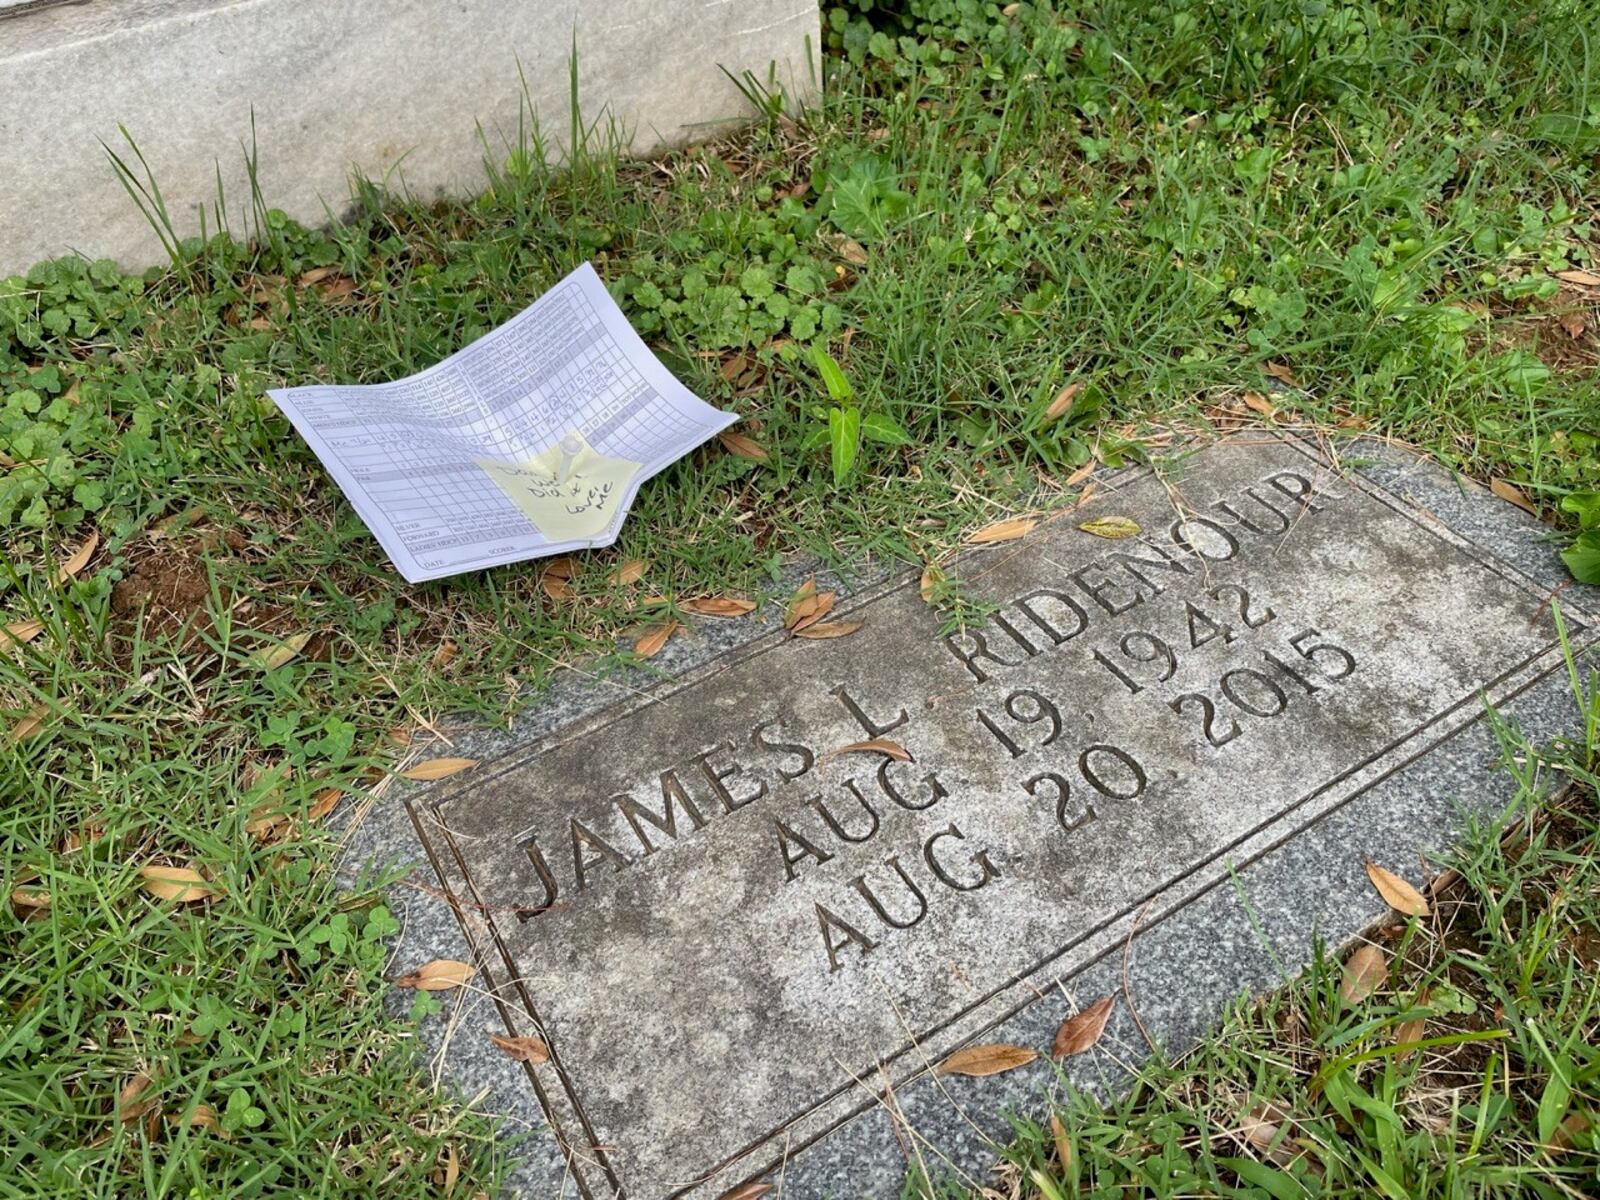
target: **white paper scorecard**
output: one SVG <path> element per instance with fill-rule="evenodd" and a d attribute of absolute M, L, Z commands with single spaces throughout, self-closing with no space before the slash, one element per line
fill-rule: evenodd
<path fill-rule="evenodd" d="M 409 583 L 613 542 L 639 485 L 738 419 L 701 401 L 678 382 L 637 336 L 589 263 L 582 265 L 510 321 L 425 371 L 387 384 L 293 387 L 268 392 L 323 463 Z"/>

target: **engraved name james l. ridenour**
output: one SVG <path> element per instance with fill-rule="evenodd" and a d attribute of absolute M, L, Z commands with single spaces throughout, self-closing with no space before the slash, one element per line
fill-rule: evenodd
<path fill-rule="evenodd" d="M 1086 507 L 1011 544 L 968 554 L 950 568 L 989 615 L 950 633 L 910 578 L 885 586 L 846 606 L 865 628 L 838 641 L 766 640 L 420 803 L 417 823 L 448 884 L 463 895 L 492 975 L 516 980 L 520 1031 L 543 1033 L 555 1056 L 534 1078 L 593 1186 L 654 1198 L 704 1183 L 711 1195 L 859 1110 L 889 1081 L 925 1066 L 1126 934 L 1136 912 L 1149 923 L 1301 829 L 1559 663 L 1549 606 L 1519 578 L 1373 486 L 1344 477 L 1296 443 L 1264 438 L 1216 444 L 1163 471 L 1119 475 Z M 1138 537 L 1110 541 L 1078 530 L 1079 521 L 1112 514 L 1137 521 Z M 872 737 L 898 742 L 915 761 L 829 752 Z"/>

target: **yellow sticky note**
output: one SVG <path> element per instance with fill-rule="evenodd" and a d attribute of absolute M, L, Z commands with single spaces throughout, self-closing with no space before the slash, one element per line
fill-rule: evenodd
<path fill-rule="evenodd" d="M 616 517 L 629 484 L 642 467 L 641 463 L 603 455 L 593 449 L 581 435 L 573 432 L 533 457 L 518 463 L 477 458 L 477 463 L 514 502 L 550 543 L 592 539 L 604 531 Z"/>

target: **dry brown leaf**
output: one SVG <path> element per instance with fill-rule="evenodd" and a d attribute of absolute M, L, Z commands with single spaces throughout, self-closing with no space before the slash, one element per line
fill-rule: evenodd
<path fill-rule="evenodd" d="M 1079 484 L 1094 472 L 1097 466 L 1096 461 L 1091 461 L 1076 469 L 1065 481 L 1064 487 L 1073 487 Z"/>
<path fill-rule="evenodd" d="M 1401 1045 L 1421 1040 L 1425 1033 L 1426 1017 L 1418 1017 L 1398 1024 L 1394 1029 L 1394 1044 Z M 1418 1007 L 1427 1005 L 1428 993 L 1426 989 L 1416 998 Z M 1396 1058 L 1406 1058 L 1415 1051 L 1408 1049 L 1397 1052 Z"/>
<path fill-rule="evenodd" d="M 1297 1151 L 1293 1144 L 1279 1139 L 1280 1132 L 1289 1119 L 1288 1113 L 1275 1104 L 1263 1103 L 1251 1108 L 1241 1119 L 1239 1132 L 1246 1143 L 1265 1156 L 1267 1160 L 1281 1167 L 1289 1165 L 1296 1157 Z"/>
<path fill-rule="evenodd" d="M 1072 1145 L 1066 1129 L 1058 1114 L 1052 1112 L 1050 1119 L 1051 1132 L 1058 1163 L 1065 1174 L 1065 1169 L 1071 1167 L 1072 1157 Z"/>
<path fill-rule="evenodd" d="M 938 1076 L 959 1075 L 975 1077 L 985 1077 L 1012 1070 L 1032 1062 L 1039 1056 L 1037 1051 L 1027 1047 L 1005 1044 L 989 1044 L 964 1047 L 949 1055 L 936 1069 Z"/>
<path fill-rule="evenodd" d="M 1103 1034 L 1114 1005 L 1114 997 L 1108 994 L 1065 1020 L 1056 1033 L 1052 1047 L 1052 1057 L 1061 1058 L 1082 1053 L 1095 1045 Z"/>
<path fill-rule="evenodd" d="M 181 903 L 191 903 L 210 899 L 220 894 L 221 889 L 192 868 L 164 866 L 146 866 L 139 869 L 143 889 L 159 899 Z"/>
<path fill-rule="evenodd" d="M 254 807 L 248 815 L 244 828 L 247 833 L 261 841 L 270 841 L 278 830 L 292 823 L 292 818 L 284 809 L 282 800 L 268 800 Z"/>
<path fill-rule="evenodd" d="M 574 598 L 575 593 L 566 579 L 546 573 L 541 576 L 540 584 L 541 588 L 550 599 L 557 601 L 565 601 Z"/>
<path fill-rule="evenodd" d="M 852 238 L 842 238 L 836 245 L 836 250 L 839 256 L 846 262 L 856 266 L 864 266 L 868 261 L 868 256 L 863 246 Z"/>
<path fill-rule="evenodd" d="M 1270 420 L 1276 416 L 1278 410 L 1267 398 L 1258 392 L 1246 391 L 1243 395 L 1243 400 L 1247 408 Z"/>
<path fill-rule="evenodd" d="M 1492 478 L 1489 485 L 1490 491 L 1499 498 L 1514 505 L 1531 514 L 1537 516 L 1539 512 L 1522 491 L 1503 479 Z"/>
<path fill-rule="evenodd" d="M 322 266 L 304 272 L 296 279 L 297 287 L 307 287 L 319 283 L 337 274 L 338 268 L 334 266 Z"/>
<path fill-rule="evenodd" d="M 99 534 L 92 530 L 85 541 L 64 561 L 59 565 L 53 578 L 53 585 L 59 585 L 67 579 L 76 575 L 86 566 L 99 543 Z"/>
<path fill-rule="evenodd" d="M 220 1131 L 220 1122 L 214 1109 L 209 1104 L 199 1103 L 190 1114 L 187 1120 L 188 1125 L 216 1131 Z"/>
<path fill-rule="evenodd" d="M 1014 517 L 991 523 L 974 532 L 967 540 L 971 545 L 985 545 L 1005 543 L 1022 537 L 1033 530 L 1039 523 L 1036 518 Z"/>
<path fill-rule="evenodd" d="M 1078 527 L 1081 531 L 1098 537 L 1115 540 L 1136 536 L 1142 531 L 1140 526 L 1130 518 L 1119 516 L 1107 516 L 1092 519 L 1081 523 Z"/>
<path fill-rule="evenodd" d="M 492 1043 L 513 1060 L 536 1065 L 549 1061 L 550 1056 L 548 1045 L 541 1038 L 534 1036 L 508 1036 L 491 1032 L 489 1036 Z"/>
<path fill-rule="evenodd" d="M 614 584 L 625 586 L 638 582 L 646 574 L 649 565 L 646 560 L 636 558 L 625 562 L 611 575 L 611 580 Z"/>
<path fill-rule="evenodd" d="M 1572 340 L 1581 340 L 1586 330 L 1587 322 L 1584 314 L 1576 311 L 1571 311 L 1561 314 L 1558 318 L 1558 322 Z"/>
<path fill-rule="evenodd" d="M 1365 864 L 1366 873 L 1381 897 L 1395 910 L 1410 916 L 1428 916 L 1429 906 L 1420 891 L 1403 878 L 1368 860 Z"/>
<path fill-rule="evenodd" d="M 791 633 L 796 634 L 820 622 L 833 608 L 837 600 L 837 593 L 832 590 L 820 593 L 814 593 L 798 603 L 792 604 L 786 622 L 786 627 Z"/>
<path fill-rule="evenodd" d="M 24 885 L 13 888 L 10 897 L 11 902 L 17 909 L 41 910 L 50 906 L 52 898 L 48 890 L 39 887 Z"/>
<path fill-rule="evenodd" d="M 45 719 L 50 713 L 49 705 L 39 704 L 29 710 L 12 728 L 7 735 L 8 744 L 16 744 L 35 735 L 43 729 Z"/>
<path fill-rule="evenodd" d="M 459 644 L 452 639 L 443 638 L 434 655 L 433 662 L 434 667 L 441 669 L 448 666 L 459 654 Z"/>
<path fill-rule="evenodd" d="M 829 757 L 858 753 L 875 753 L 882 754 L 896 761 L 907 762 L 914 761 L 912 755 L 898 743 L 886 738 L 875 738 L 868 740 L 849 744 L 832 751 Z"/>
<path fill-rule="evenodd" d="M 750 362 L 742 352 L 736 354 L 722 363 L 720 370 L 722 376 L 727 382 L 732 382 L 748 368 Z"/>
<path fill-rule="evenodd" d="M 815 599 L 817 592 L 814 578 L 808 578 L 796 591 L 791 598 L 786 610 L 785 627 L 791 629 L 798 620 L 809 611 L 809 607 Z"/>
<path fill-rule="evenodd" d="M 1056 396 L 1046 410 L 1043 418 L 1044 422 L 1051 422 L 1063 416 L 1070 411 L 1076 396 L 1083 389 L 1084 385 L 1081 381 L 1074 381 L 1067 384 Z"/>
<path fill-rule="evenodd" d="M 1262 363 L 1262 370 L 1269 376 L 1291 387 L 1299 387 L 1298 381 L 1294 373 L 1287 365 L 1274 362 Z"/>
<path fill-rule="evenodd" d="M 1549 1147 L 1555 1153 L 1566 1153 L 1576 1145 L 1577 1139 L 1591 1128 L 1593 1120 L 1587 1113 L 1573 1112 L 1563 1119 L 1551 1135 Z"/>
<path fill-rule="evenodd" d="M 446 1162 L 442 1185 L 444 1193 L 447 1197 L 452 1194 L 459 1179 L 460 1169 L 460 1157 L 456 1144 L 452 1142 L 447 1144 L 446 1153 Z"/>
<path fill-rule="evenodd" d="M 13 646 L 28 643 L 44 629 L 42 622 L 35 619 L 26 619 L 11 623 L 0 629 L 0 651 L 8 650 Z"/>
<path fill-rule="evenodd" d="M 287 663 L 299 654 L 311 639 L 312 633 L 308 631 L 295 634 L 275 644 L 260 647 L 248 654 L 245 659 L 247 665 L 265 671 L 273 670 Z"/>
<path fill-rule="evenodd" d="M 818 623 L 799 626 L 794 632 L 797 637 L 819 640 L 835 639 L 848 636 L 860 630 L 865 625 L 863 620 Z"/>
<path fill-rule="evenodd" d="M 721 1194 L 716 1200 L 757 1200 L 773 1191 L 773 1185 L 762 1181 L 753 1181 L 735 1187 Z"/>
<path fill-rule="evenodd" d="M 443 757 L 435 759 L 427 760 L 401 772 L 402 777 L 417 781 L 432 781 L 447 777 L 476 766 L 480 760 L 464 757 Z"/>
<path fill-rule="evenodd" d="M 933 604 L 938 587 L 945 582 L 946 576 L 942 568 L 935 564 L 929 564 L 924 570 L 921 576 L 919 586 L 921 598 L 926 603 Z"/>
<path fill-rule="evenodd" d="M 1387 977 L 1387 958 L 1379 947 L 1369 944 L 1364 944 L 1355 950 L 1345 964 L 1340 990 L 1341 995 L 1345 1001 L 1352 1004 L 1363 1001 L 1372 995 Z"/>
<path fill-rule="evenodd" d="M 318 793 L 314 801 L 307 811 L 307 819 L 311 821 L 320 821 L 330 814 L 336 807 L 342 796 L 342 791 L 338 788 L 328 788 Z"/>
<path fill-rule="evenodd" d="M 145 1071 L 138 1071 L 120 1090 L 116 1104 L 118 1120 L 125 1123 L 135 1120 L 150 1110 L 155 1103 L 154 1099 L 139 1099 L 153 1083 L 153 1077 Z"/>
<path fill-rule="evenodd" d="M 1600 275 L 1590 271 L 1579 269 L 1555 272 L 1555 277 L 1565 282 L 1584 287 L 1595 288 L 1600 288 Z"/>
<path fill-rule="evenodd" d="M 747 436 L 729 431 L 725 431 L 719 435 L 719 439 L 726 450 L 737 457 L 759 462 L 767 462 L 770 458 L 769 452 Z"/>
<path fill-rule="evenodd" d="M 578 570 L 578 565 L 574 557 L 566 555 L 551 559 L 545 564 L 543 574 L 569 580 L 576 577 Z"/>
<path fill-rule="evenodd" d="M 648 659 L 660 652 L 680 626 L 676 620 L 669 620 L 663 624 L 652 627 L 640 634 L 633 647 L 634 654 L 641 658 Z"/>
<path fill-rule="evenodd" d="M 699 615 L 734 618 L 747 615 L 755 610 L 757 604 L 747 600 L 725 597 L 709 597 L 689 600 L 682 603 L 681 608 Z"/>
<path fill-rule="evenodd" d="M 440 959 L 431 962 L 395 980 L 396 986 L 424 991 L 441 991 L 463 986 L 476 975 L 477 969 L 472 965 L 454 960 Z"/>

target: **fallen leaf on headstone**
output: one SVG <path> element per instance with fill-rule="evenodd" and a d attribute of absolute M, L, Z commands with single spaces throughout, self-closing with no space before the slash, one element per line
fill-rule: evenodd
<path fill-rule="evenodd" d="M 1141 526 L 1130 518 L 1118 516 L 1106 516 L 1092 519 L 1081 523 L 1078 527 L 1081 531 L 1098 537 L 1115 540 L 1136 536 L 1141 532 Z"/>
<path fill-rule="evenodd" d="M 99 542 L 99 533 L 92 530 L 87 538 L 72 555 L 59 565 L 53 578 L 53 584 L 58 585 L 67 579 L 76 575 L 87 565 Z"/>
<path fill-rule="evenodd" d="M 1271 377 L 1291 387 L 1298 387 L 1298 381 L 1292 370 L 1286 365 L 1274 362 L 1262 363 L 1262 370 Z"/>
<path fill-rule="evenodd" d="M 901 745 L 889 739 L 883 738 L 875 738 L 868 740 L 849 744 L 832 751 L 830 757 L 858 753 L 878 753 L 900 762 L 914 762 L 912 755 Z"/>
<path fill-rule="evenodd" d="M 769 461 L 769 452 L 747 436 L 729 431 L 724 431 L 719 435 L 719 439 L 727 451 L 737 457 L 759 462 Z"/>
<path fill-rule="evenodd" d="M 835 639 L 853 634 L 863 627 L 864 622 L 860 620 L 821 623 L 799 626 L 794 632 L 797 637 L 819 640 Z"/>
<path fill-rule="evenodd" d="M 164 866 L 146 866 L 139 869 L 143 889 L 159 899 L 181 903 L 190 903 L 211 899 L 220 893 L 220 889 L 192 868 Z"/>
<path fill-rule="evenodd" d="M 1074 381 L 1067 384 L 1056 396 L 1046 410 L 1043 419 L 1046 422 L 1054 421 L 1069 412 L 1076 396 L 1083 388 L 1084 384 L 1080 381 Z"/>
<path fill-rule="evenodd" d="M 442 757 L 421 762 L 401 773 L 402 777 L 416 781 L 431 781 L 441 779 L 478 765 L 479 760 L 465 757 Z"/>
<path fill-rule="evenodd" d="M 1060 1058 L 1079 1054 L 1093 1047 L 1101 1037 L 1108 1022 L 1114 1003 L 1114 997 L 1108 994 L 1065 1020 L 1056 1033 L 1052 1047 L 1052 1057 Z"/>
<path fill-rule="evenodd" d="M 26 619 L 11 623 L 0 629 L 0 651 L 9 650 L 12 646 L 28 643 L 44 629 L 42 622 L 35 619 Z"/>
<path fill-rule="evenodd" d="M 757 1181 L 753 1181 L 738 1186 L 721 1194 L 716 1200 L 756 1200 L 760 1197 L 765 1196 L 773 1190 L 773 1184 Z"/>
<path fill-rule="evenodd" d="M 37 704 L 12 727 L 7 736 L 8 743 L 15 744 L 35 735 L 42 730 L 45 718 L 50 714 L 49 706 L 45 704 Z"/>
<path fill-rule="evenodd" d="M 630 585 L 641 580 L 648 570 L 648 561 L 635 558 L 624 563 L 612 574 L 612 582 L 618 585 Z"/>
<path fill-rule="evenodd" d="M 1491 491 L 1495 496 L 1518 507 L 1531 514 L 1537 515 L 1538 511 L 1522 491 L 1503 479 L 1492 478 L 1489 485 Z"/>
<path fill-rule="evenodd" d="M 1357 1003 L 1369 998 L 1387 977 L 1387 960 L 1382 950 L 1374 945 L 1364 944 L 1355 950 L 1345 964 L 1340 990 L 1341 995 L 1347 1003 Z"/>
<path fill-rule="evenodd" d="M 919 587 L 921 597 L 925 603 L 933 603 L 936 591 L 946 578 L 943 569 L 936 564 L 929 564 L 924 570 L 921 576 Z"/>
<path fill-rule="evenodd" d="M 1037 1051 L 1027 1047 L 1004 1044 L 989 1044 L 961 1048 L 944 1059 L 935 1070 L 939 1076 L 956 1075 L 984 1077 L 1009 1071 L 1032 1062 L 1039 1056 Z"/>
<path fill-rule="evenodd" d="M 1015 517 L 993 522 L 981 528 L 968 537 L 967 542 L 973 545 L 984 545 L 1004 543 L 1023 537 L 1039 524 L 1036 518 Z"/>
<path fill-rule="evenodd" d="M 1420 891 L 1407 881 L 1368 859 L 1365 865 L 1366 873 L 1381 897 L 1395 910 L 1410 916 L 1428 916 L 1429 906 Z"/>
<path fill-rule="evenodd" d="M 817 592 L 814 578 L 808 578 L 795 592 L 787 605 L 785 619 L 785 628 L 792 631 L 798 622 L 808 616 L 814 611 L 817 601 Z"/>
<path fill-rule="evenodd" d="M 1600 288 L 1600 275 L 1590 271 L 1579 269 L 1554 272 L 1556 278 L 1575 285 L 1594 288 Z"/>
<path fill-rule="evenodd" d="M 689 600 L 682 603 L 681 608 L 700 615 L 720 617 L 741 617 L 755 611 L 756 603 L 747 600 L 724 597 L 710 597 Z"/>
<path fill-rule="evenodd" d="M 1256 413 L 1270 419 L 1276 416 L 1277 409 L 1266 397 L 1257 392 L 1247 390 L 1242 397 L 1247 408 Z"/>
<path fill-rule="evenodd" d="M 477 972 L 476 968 L 469 964 L 453 960 L 442 959 L 433 961 L 395 980 L 395 986 L 426 991 L 447 990 L 465 985 Z"/>
<path fill-rule="evenodd" d="M 833 609 L 838 595 L 832 590 L 815 594 L 792 608 L 785 625 L 791 634 L 797 634 L 809 627 L 818 623 Z"/>
<path fill-rule="evenodd" d="M 670 620 L 663 624 L 652 627 L 641 634 L 634 644 L 633 651 L 638 657 L 648 659 L 660 651 L 680 626 L 676 620 Z"/>
<path fill-rule="evenodd" d="M 273 645 L 262 646 L 246 655 L 245 662 L 251 667 L 265 671 L 270 671 L 287 663 L 300 653 L 313 636 L 310 631 L 295 634 Z"/>
<path fill-rule="evenodd" d="M 550 1057 L 548 1045 L 540 1038 L 535 1036 L 509 1036 L 490 1032 L 489 1036 L 492 1043 L 509 1057 L 517 1061 L 537 1065 L 548 1061 Z"/>

